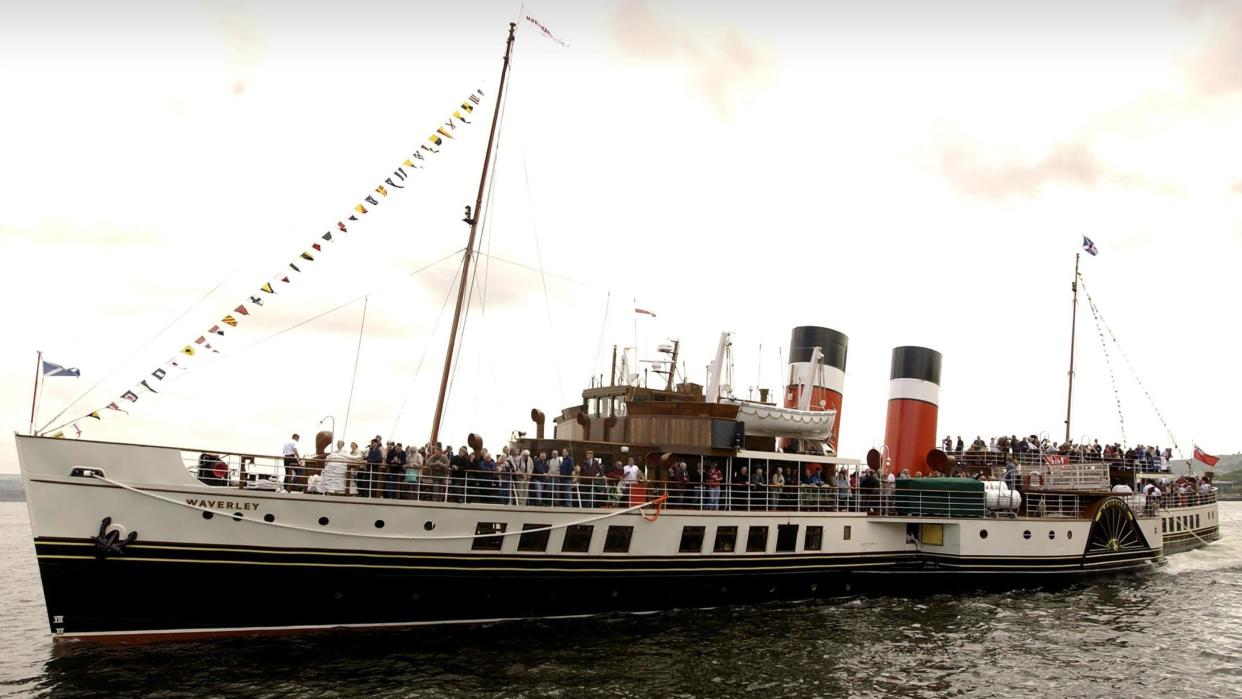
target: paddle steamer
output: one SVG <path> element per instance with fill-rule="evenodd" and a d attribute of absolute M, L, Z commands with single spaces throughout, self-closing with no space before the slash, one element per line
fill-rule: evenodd
<path fill-rule="evenodd" d="M 723 334 L 706 386 L 676 380 L 676 360 L 665 362 L 664 383 L 654 388 L 617 368 L 552 419 L 550 435 L 543 412 L 531 410 L 532 426 L 509 443 L 514 452 L 567 450 L 581 465 L 589 452 L 605 466 L 633 460 L 639 474 L 628 479 L 584 474 L 540 481 L 526 472 L 427 479 L 400 499 L 338 493 L 295 492 L 280 457 L 207 449 L 60 439 L 32 434 L 16 438 L 50 629 L 56 639 L 142 639 L 501 621 L 797 601 L 865 593 L 1035 585 L 1152 568 L 1175 546 L 1197 546 L 1218 536 L 1214 494 L 1167 502 L 1110 493 L 1109 463 L 1082 461 L 1053 465 L 1039 455 L 1001 468 L 954 463 L 955 456 L 935 449 L 941 354 L 923 347 L 893 349 L 885 448 L 862 459 L 841 458 L 836 449 L 844 398 L 847 337 L 835 330 L 807 325 L 793 330 L 786 386 L 779 400 L 739 400 L 721 379 L 731 340 Z M 431 439 L 436 444 L 491 152 L 489 139 Z M 881 478 L 854 488 L 834 488 L 833 474 L 862 475 L 869 467 Z M 329 466 L 329 433 L 320 435 L 311 470 Z M 920 477 L 958 469 L 987 472 L 988 480 Z M 507 71 L 514 36 L 511 26 L 504 64 Z M 785 483 L 771 482 L 779 468 Z"/>

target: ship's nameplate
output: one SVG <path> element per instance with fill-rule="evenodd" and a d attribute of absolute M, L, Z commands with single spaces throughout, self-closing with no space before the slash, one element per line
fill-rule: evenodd
<path fill-rule="evenodd" d="M 217 511 L 257 511 L 261 503 L 258 501 L 254 501 L 231 499 L 198 498 L 188 497 L 185 500 L 186 504 L 195 507 L 204 508 Z"/>

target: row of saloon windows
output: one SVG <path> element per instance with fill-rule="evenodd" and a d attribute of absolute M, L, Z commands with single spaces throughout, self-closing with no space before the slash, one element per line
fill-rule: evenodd
<path fill-rule="evenodd" d="M 496 551 L 502 550 L 507 523 L 479 522 L 471 550 Z M 517 544 L 517 552 L 546 552 L 552 530 L 549 524 L 525 524 Z M 561 553 L 589 553 L 594 531 L 593 525 L 572 525 L 565 528 Z M 634 527 L 615 525 L 607 528 L 602 553 L 629 553 Z M 682 531 L 678 553 L 703 553 L 707 538 L 707 528 L 703 526 L 685 526 Z M 711 544 L 712 553 L 732 553 L 738 550 L 739 526 L 717 526 Z M 746 528 L 745 551 L 749 553 L 763 553 L 767 551 L 770 526 L 751 526 Z M 794 524 L 777 525 L 776 552 L 792 552 L 796 550 L 800 525 Z M 822 549 L 823 526 L 806 526 L 803 539 L 803 551 L 818 551 Z M 843 540 L 851 539 L 851 527 L 847 525 L 843 530 Z"/>
<path fill-rule="evenodd" d="M 1162 519 L 1162 533 L 1177 532 L 1200 528 L 1200 514 L 1186 515 L 1172 517 L 1167 517 Z"/>

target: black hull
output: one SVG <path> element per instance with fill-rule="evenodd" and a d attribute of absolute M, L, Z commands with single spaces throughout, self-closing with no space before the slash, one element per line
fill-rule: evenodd
<path fill-rule="evenodd" d="M 151 544 L 130 547 L 125 555 L 97 559 L 86 541 L 36 541 L 51 630 L 59 638 L 87 637 L 132 640 L 170 637 L 304 631 L 342 627 L 374 627 L 456 623 L 488 623 L 501 620 L 566 617 L 799 601 L 864 593 L 922 593 L 940 590 L 1008 589 L 1061 584 L 1090 576 L 1149 569 L 1159 554 L 1152 550 L 1066 559 L 1021 559 L 931 560 L 912 554 L 630 558 L 380 554 L 238 547 L 222 548 Z"/>

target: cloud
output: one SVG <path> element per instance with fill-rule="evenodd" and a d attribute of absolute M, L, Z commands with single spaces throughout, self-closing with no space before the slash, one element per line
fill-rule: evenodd
<path fill-rule="evenodd" d="M 79 222 L 63 216 L 54 216 L 41 219 L 33 225 L 26 227 L 0 223 L 0 241 L 9 242 L 22 241 L 44 245 L 64 246 L 71 249 L 80 249 L 85 246 L 108 251 L 118 247 L 137 247 L 157 244 L 161 239 L 159 233 L 148 226 L 120 226 L 107 222 Z"/>
<path fill-rule="evenodd" d="M 1003 199 L 1016 196 L 1034 196 L 1048 185 L 1065 185 L 1084 188 L 1094 188 L 1103 177 L 1104 167 L 1089 147 L 1076 142 L 1052 146 L 1043 157 L 1034 163 L 1011 160 L 990 161 L 981 156 L 976 149 L 960 146 L 947 147 L 941 154 L 939 165 L 941 172 L 961 193 L 989 199 Z"/>
<path fill-rule="evenodd" d="M 227 3 L 210 5 L 208 14 L 226 48 L 227 72 L 233 79 L 229 89 L 233 95 L 241 96 L 246 92 L 249 78 L 256 72 L 266 50 L 266 43 L 257 19 L 246 13 L 244 4 L 240 3 L 232 4 Z"/>
<path fill-rule="evenodd" d="M 721 118 L 729 118 L 738 103 L 748 98 L 773 79 L 774 62 L 768 50 L 733 27 L 712 30 L 699 23 L 680 22 L 674 17 L 654 11 L 644 0 L 623 0 L 618 4 L 612 28 L 614 41 L 625 56 L 641 61 L 682 64 L 687 72 L 689 85 L 694 92 L 711 104 Z"/>
<path fill-rule="evenodd" d="M 1209 28 L 1207 36 L 1201 47 L 1192 54 L 1187 69 L 1191 81 L 1206 94 L 1212 96 L 1227 94 L 1242 89 L 1242 3 L 1213 0 L 1186 0 L 1181 7 L 1186 16 L 1204 22 Z"/>

